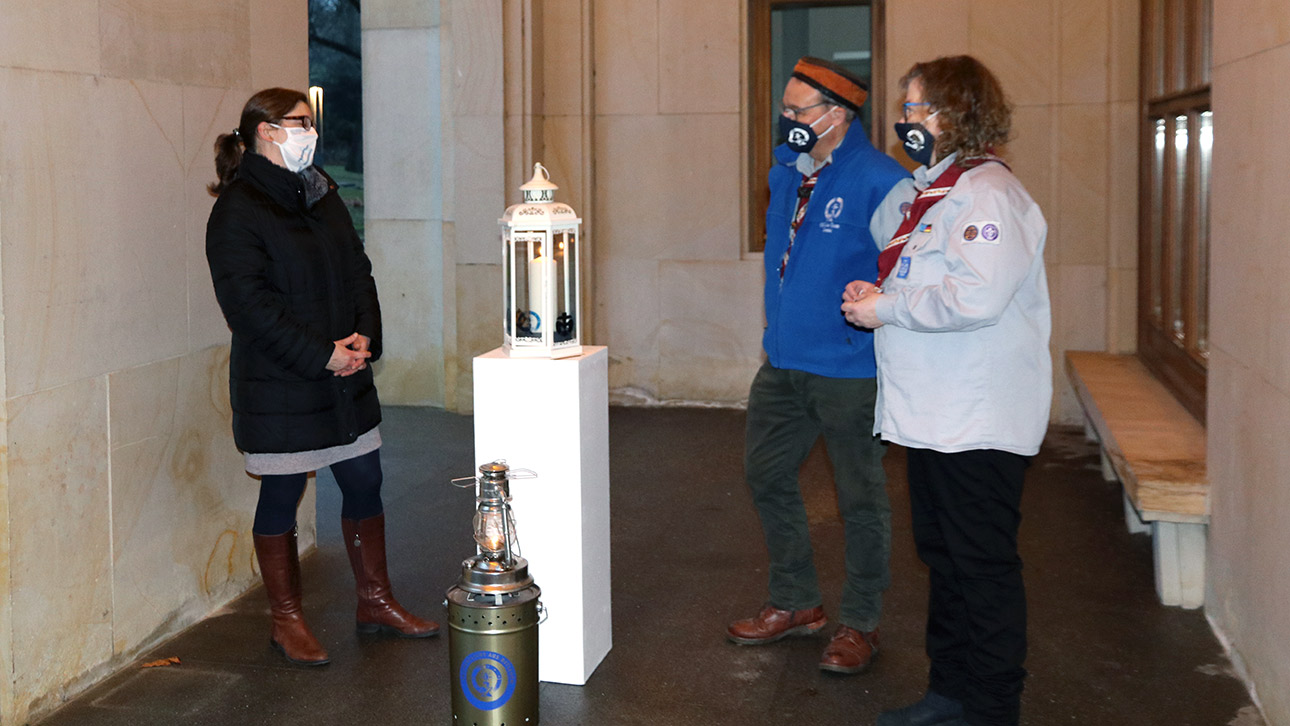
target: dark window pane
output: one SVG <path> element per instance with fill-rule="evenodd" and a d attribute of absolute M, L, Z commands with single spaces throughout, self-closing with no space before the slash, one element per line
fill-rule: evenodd
<path fill-rule="evenodd" d="M 1171 333 L 1177 341 L 1181 342 L 1185 334 L 1183 314 L 1184 249 L 1186 237 L 1187 217 L 1187 179 L 1188 119 L 1187 115 L 1178 115 L 1173 118 L 1173 168 L 1170 235 L 1166 242 L 1168 246 L 1169 268 L 1167 285 L 1169 305 L 1168 317 Z"/>
<path fill-rule="evenodd" d="M 869 3 L 858 3 L 853 5 L 820 7 L 778 7 L 771 10 L 771 83 L 769 89 L 771 108 L 777 109 L 784 87 L 791 75 L 794 64 L 801 56 L 813 56 L 839 64 L 870 83 L 872 78 L 872 15 Z M 871 130 L 871 104 L 865 103 L 859 117 L 867 133 Z M 774 116 L 768 120 L 772 127 L 771 136 L 775 144 L 782 143 L 778 131 L 778 117 Z"/>
<path fill-rule="evenodd" d="M 1166 141 L 1166 125 L 1164 119 L 1155 119 L 1154 124 L 1150 197 L 1150 235 L 1148 252 L 1146 281 L 1149 287 L 1147 296 L 1150 303 L 1150 318 L 1155 326 L 1160 327 L 1163 319 L 1162 310 L 1163 306 L 1162 285 L 1161 287 L 1164 238 L 1164 208 L 1163 199 Z"/>
<path fill-rule="evenodd" d="M 1199 115 L 1199 174 L 1198 213 L 1196 296 L 1197 313 L 1196 350 L 1201 357 L 1208 357 L 1208 324 L 1209 240 L 1210 217 L 1209 212 L 1210 176 L 1212 165 L 1212 149 L 1213 141 L 1212 112 L 1207 110 Z"/>

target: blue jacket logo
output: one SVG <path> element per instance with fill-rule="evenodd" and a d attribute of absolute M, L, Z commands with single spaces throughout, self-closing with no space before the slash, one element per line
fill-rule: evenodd
<path fill-rule="evenodd" d="M 844 200 L 841 196 L 832 198 L 825 207 L 825 217 L 830 222 L 835 222 L 842 212 L 844 204 Z"/>

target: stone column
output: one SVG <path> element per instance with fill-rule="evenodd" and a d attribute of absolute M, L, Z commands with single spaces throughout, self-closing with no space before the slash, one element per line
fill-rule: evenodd
<path fill-rule="evenodd" d="M 455 257 L 451 226 L 445 219 L 445 201 L 452 190 L 446 186 L 444 170 L 451 159 L 445 139 L 450 137 L 444 120 L 442 56 L 445 51 L 439 3 L 414 0 L 374 0 L 363 4 L 362 27 L 366 242 L 382 304 L 385 346 L 382 361 L 376 365 L 377 383 L 384 403 L 445 406 L 448 402 L 449 361 L 455 360 Z"/>

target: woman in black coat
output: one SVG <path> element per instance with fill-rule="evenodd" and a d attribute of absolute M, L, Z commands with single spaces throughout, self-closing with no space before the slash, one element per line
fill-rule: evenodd
<path fill-rule="evenodd" d="M 304 665 L 325 665 L 329 658 L 303 619 L 295 516 L 310 471 L 329 465 L 343 493 L 342 524 L 346 546 L 357 583 L 359 632 L 386 632 L 407 638 L 437 635 L 438 625 L 409 614 L 392 596 L 386 568 L 380 461 L 380 408 L 370 365 L 381 353 L 381 317 L 371 265 L 331 178 L 311 164 L 317 136 L 305 94 L 275 87 L 255 94 L 244 106 L 238 128 L 215 141 L 217 180 L 208 189 L 217 198 L 207 225 L 206 251 L 216 296 L 231 331 L 230 390 L 235 443 L 245 454 L 247 472 L 260 477 L 261 489 L 253 526 L 255 549 L 270 601 L 273 621 L 271 644 L 293 662 Z"/>

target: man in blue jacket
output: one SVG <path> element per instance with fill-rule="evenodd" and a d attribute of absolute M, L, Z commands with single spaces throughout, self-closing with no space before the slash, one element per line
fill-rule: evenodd
<path fill-rule="evenodd" d="M 882 465 L 883 448 L 873 434 L 876 376 L 872 332 L 850 326 L 839 313 L 840 294 L 851 279 L 875 279 L 879 250 L 895 232 L 914 190 L 908 172 L 872 146 L 856 116 L 868 95 L 866 83 L 838 65 L 808 56 L 798 61 L 782 96 L 780 128 L 787 141 L 775 150 L 776 164 L 769 174 L 770 202 L 766 217 L 764 363 L 752 383 L 748 402 L 745 463 L 747 480 L 761 520 L 769 557 L 769 600 L 757 616 L 730 624 L 727 638 L 740 645 L 761 645 L 789 636 L 814 634 L 827 624 L 813 560 L 807 515 L 798 483 L 799 467 L 822 434 L 834 469 L 838 505 L 844 523 L 846 575 L 838 627 L 819 664 L 824 671 L 851 674 L 865 669 L 877 651 L 881 595 L 889 584 L 890 510 Z"/>

